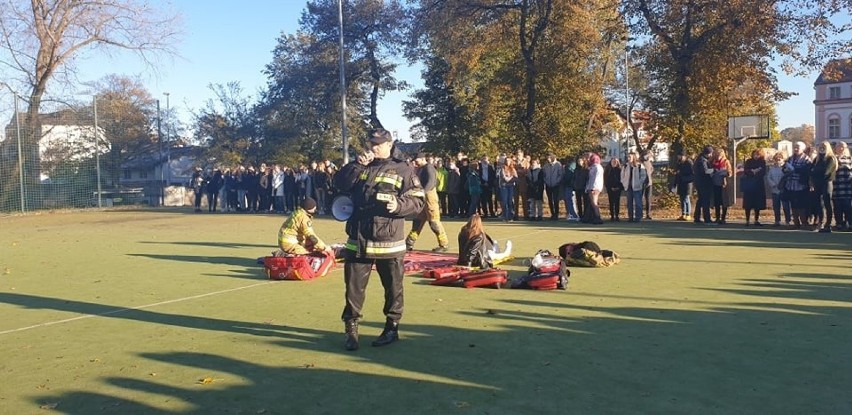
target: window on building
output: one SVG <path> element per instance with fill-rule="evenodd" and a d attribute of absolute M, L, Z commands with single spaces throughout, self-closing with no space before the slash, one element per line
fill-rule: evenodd
<path fill-rule="evenodd" d="M 132 178 L 131 172 L 129 169 L 125 169 L 124 171 L 123 169 L 123 178 L 126 180 L 128 180 Z"/>
<path fill-rule="evenodd" d="M 148 177 L 147 171 L 143 170 L 141 170 L 139 175 L 140 179 L 147 179 Z"/>
<path fill-rule="evenodd" d="M 840 139 L 840 117 L 833 117 L 828 119 L 828 138 L 831 140 Z"/>
<path fill-rule="evenodd" d="M 835 100 L 841 98 L 841 88 L 839 87 L 830 87 L 829 90 L 829 99 Z"/>

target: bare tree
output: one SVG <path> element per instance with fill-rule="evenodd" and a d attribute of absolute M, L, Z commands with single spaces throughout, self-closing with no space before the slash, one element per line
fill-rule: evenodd
<path fill-rule="evenodd" d="M 152 63 L 154 57 L 174 54 L 173 46 L 180 32 L 179 16 L 154 7 L 142 0 L 0 0 L 0 73 L 16 73 L 12 76 L 28 89 L 29 100 L 25 116 L 25 123 L 30 131 L 25 140 L 31 151 L 23 156 L 32 173 L 28 175 L 32 181 L 37 180 L 38 153 L 37 144 L 40 137 L 40 129 L 37 124 L 39 110 L 49 83 L 59 71 L 67 71 L 73 69 L 74 58 L 84 51 L 96 51 L 106 53 L 118 49 L 133 51 L 146 63 Z"/>

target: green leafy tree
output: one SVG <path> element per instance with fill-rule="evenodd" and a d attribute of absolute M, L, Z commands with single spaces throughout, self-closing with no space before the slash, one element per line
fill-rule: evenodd
<path fill-rule="evenodd" d="M 216 97 L 207 101 L 205 107 L 194 113 L 195 135 L 194 139 L 204 148 L 204 156 L 206 163 L 228 166 L 235 164 L 250 163 L 256 164 L 264 158 L 255 120 L 255 115 L 250 99 L 244 96 L 242 88 L 238 82 L 231 82 L 225 85 L 212 83 L 209 87 Z"/>
<path fill-rule="evenodd" d="M 449 73 L 449 64 L 438 56 L 427 59 L 425 70 L 423 74 L 424 82 L 424 88 L 413 92 L 412 100 L 403 102 L 403 107 L 406 117 L 410 120 L 419 120 L 413 127 L 413 138 L 418 141 L 425 141 L 425 149 L 436 154 L 455 154 L 460 151 L 467 152 L 475 151 L 475 145 L 472 141 L 474 126 L 467 108 L 457 100 L 456 87 L 448 77 Z"/>
<path fill-rule="evenodd" d="M 460 87 L 453 90 L 457 100 L 469 109 L 476 131 L 471 131 L 473 140 L 484 150 L 522 148 L 537 154 L 553 151 L 560 155 L 566 155 L 590 146 L 599 138 L 591 132 L 606 119 L 604 114 L 609 106 L 601 93 L 613 74 L 607 69 L 612 56 L 611 42 L 616 32 L 624 33 L 625 28 L 618 18 L 617 3 L 591 0 L 578 3 L 560 0 L 474 1 L 457 0 L 421 0 L 414 11 L 413 39 L 428 42 L 428 47 L 417 49 L 421 53 L 433 54 L 447 61 L 450 68 L 447 78 Z"/>
<path fill-rule="evenodd" d="M 774 68 L 769 60 L 776 56 L 784 57 L 788 71 L 796 67 L 814 69 L 834 53 L 847 53 L 850 49 L 850 40 L 842 34 L 848 30 L 848 22 L 833 23 L 832 18 L 850 12 L 850 3 L 836 0 L 709 0 L 623 0 L 624 11 L 631 24 L 631 32 L 647 42 L 641 47 L 645 54 L 645 69 L 654 80 L 648 94 L 649 107 L 655 112 L 657 133 L 671 141 L 673 152 L 685 147 L 694 150 L 707 143 L 720 144 L 724 139 L 725 124 L 728 116 L 743 114 L 752 109 L 769 115 L 768 108 L 789 95 L 779 90 Z"/>

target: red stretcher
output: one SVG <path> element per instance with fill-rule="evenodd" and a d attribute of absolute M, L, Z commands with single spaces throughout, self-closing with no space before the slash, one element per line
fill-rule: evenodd
<path fill-rule="evenodd" d="M 443 286 L 462 286 L 466 288 L 487 287 L 495 288 L 499 289 L 506 285 L 508 281 L 507 271 L 499 269 L 473 270 L 461 267 L 453 267 L 457 269 L 448 269 L 443 269 L 434 274 L 435 280 L 431 282 L 432 285 Z"/>

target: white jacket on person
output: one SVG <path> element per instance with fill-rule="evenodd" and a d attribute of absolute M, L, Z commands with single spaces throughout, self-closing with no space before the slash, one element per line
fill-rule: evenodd
<path fill-rule="evenodd" d="M 621 181 L 625 190 L 632 189 L 634 191 L 640 191 L 644 189 L 645 180 L 646 180 L 648 176 L 644 165 L 640 163 L 636 165 L 628 164 L 622 167 L 621 176 Z M 631 170 L 633 173 L 632 184 L 630 181 Z"/>
<path fill-rule="evenodd" d="M 601 192 L 603 190 L 604 182 L 604 178 L 603 167 L 599 164 L 593 164 L 589 169 L 589 178 L 586 185 L 586 192 L 595 191 Z"/>
<path fill-rule="evenodd" d="M 784 176 L 783 167 L 778 165 L 773 165 L 768 168 L 765 176 L 765 180 L 766 184 L 770 189 L 773 194 L 780 194 L 781 192 L 779 185 L 783 176 Z"/>

